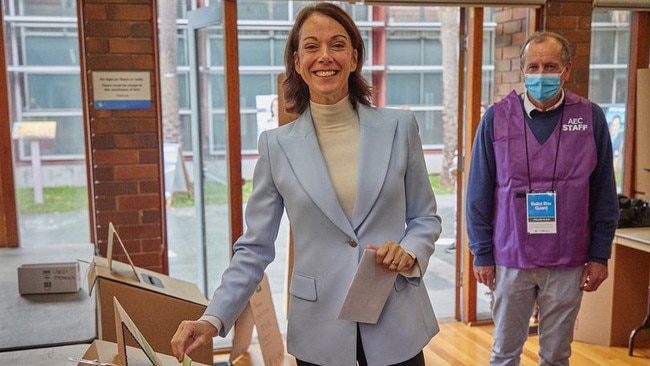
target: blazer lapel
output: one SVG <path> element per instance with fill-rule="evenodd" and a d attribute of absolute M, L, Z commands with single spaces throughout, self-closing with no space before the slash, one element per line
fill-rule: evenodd
<path fill-rule="evenodd" d="M 346 216 L 338 202 L 338 199 L 331 183 L 326 164 L 322 155 L 314 128 L 309 108 L 294 123 L 294 128 L 288 136 L 278 136 L 278 143 L 286 156 L 297 179 L 302 187 L 313 201 L 332 222 L 350 237 L 356 237 Z"/>
<path fill-rule="evenodd" d="M 382 114 L 366 106 L 359 105 L 360 135 L 358 179 L 355 206 L 351 222 L 355 230 L 365 219 L 378 197 L 386 176 L 392 151 L 394 137 L 398 120 L 382 118 Z"/>

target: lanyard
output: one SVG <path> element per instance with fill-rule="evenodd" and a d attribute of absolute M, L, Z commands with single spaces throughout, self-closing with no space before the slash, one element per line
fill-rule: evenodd
<path fill-rule="evenodd" d="M 532 192 L 532 188 L 530 168 L 529 151 L 527 135 L 528 135 L 528 128 L 525 117 L 524 115 L 523 122 L 525 142 L 526 160 L 527 166 L 528 186 L 529 192 Z M 562 126 L 560 126 L 559 129 L 556 148 L 556 155 L 555 153 L 553 172 L 552 178 L 551 191 L 555 191 L 555 179 L 557 164 L 559 153 L 561 134 L 562 130 Z M 563 118 L 564 107 L 562 105 L 562 109 L 558 123 L 561 125 Z"/>

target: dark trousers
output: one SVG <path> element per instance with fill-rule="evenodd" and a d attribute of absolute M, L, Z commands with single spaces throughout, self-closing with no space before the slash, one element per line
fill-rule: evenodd
<path fill-rule="evenodd" d="M 425 366 L 425 362 L 422 350 L 416 356 L 406 361 L 395 364 L 390 366 Z M 368 366 L 366 359 L 364 350 L 359 331 L 357 329 L 357 360 L 359 366 Z M 321 366 L 316 364 L 314 364 L 297 359 L 297 366 Z M 324 366 L 328 365 L 321 365 Z"/>

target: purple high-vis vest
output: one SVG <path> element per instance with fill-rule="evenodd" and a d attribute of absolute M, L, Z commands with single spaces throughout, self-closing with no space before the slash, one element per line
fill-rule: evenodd
<path fill-rule="evenodd" d="M 565 100 L 561 120 L 546 142 L 540 145 L 525 121 L 521 97 L 514 92 L 494 105 L 494 148 L 496 163 L 495 211 L 494 222 L 494 253 L 496 265 L 519 268 L 558 267 L 573 267 L 583 265 L 586 261 L 590 239 L 589 206 L 589 179 L 597 164 L 597 155 L 594 137 L 591 103 L 582 97 L 565 90 Z M 551 190 L 555 158 L 558 153 L 555 181 L 557 225 L 557 234 L 527 234 L 526 201 L 525 195 L 529 190 L 528 169 L 524 133 L 527 137 L 531 189 L 536 192 L 547 192 Z M 558 137 L 560 141 L 558 152 Z"/>

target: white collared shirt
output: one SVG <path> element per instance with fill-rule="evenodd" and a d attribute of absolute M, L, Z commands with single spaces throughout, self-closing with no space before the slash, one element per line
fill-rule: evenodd
<path fill-rule="evenodd" d="M 535 106 L 530 99 L 530 97 L 528 97 L 527 92 L 521 93 L 521 97 L 524 103 L 524 108 L 525 112 L 528 116 L 528 117 L 532 119 L 531 115 L 532 111 L 542 111 L 542 110 Z M 556 103 L 551 107 L 544 111 L 550 111 L 556 109 L 563 103 L 565 96 L 564 90 L 562 88 L 561 91 L 561 96 L 557 103 Z"/>

